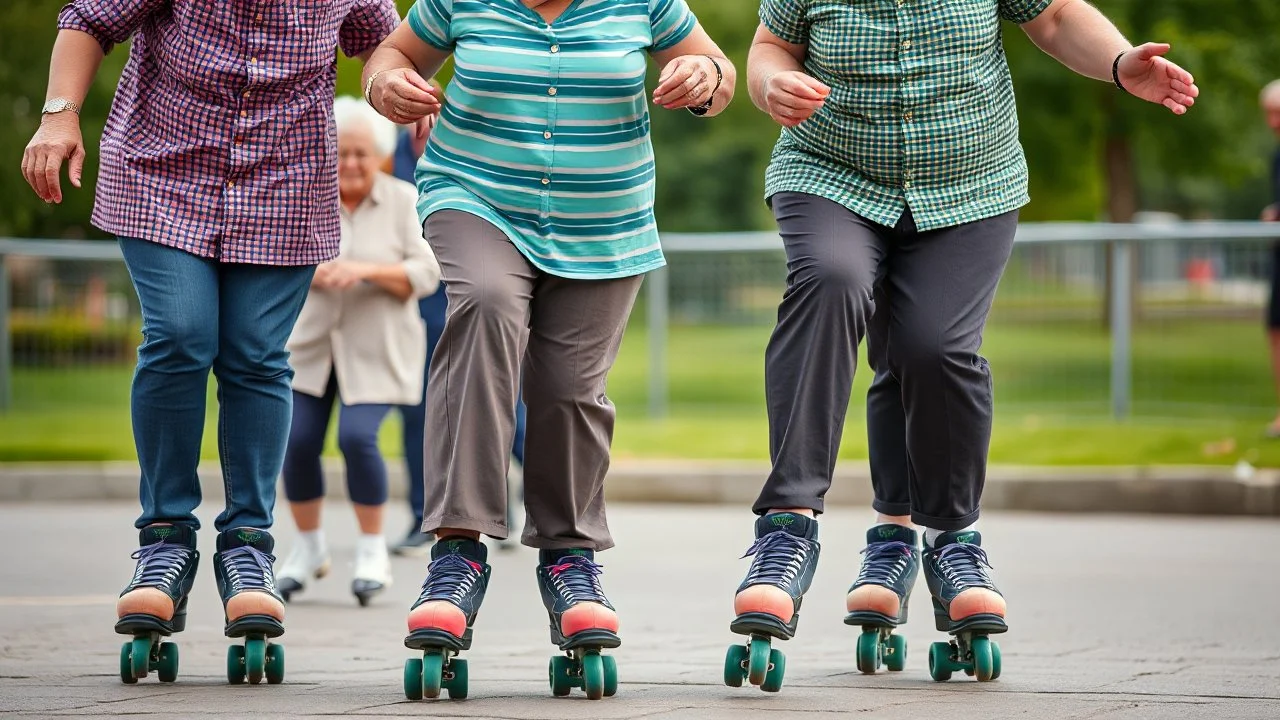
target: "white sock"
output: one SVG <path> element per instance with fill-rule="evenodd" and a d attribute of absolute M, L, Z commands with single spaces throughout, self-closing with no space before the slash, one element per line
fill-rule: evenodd
<path fill-rule="evenodd" d="M 309 555 L 314 558 L 324 558 L 327 554 L 327 544 L 323 529 L 318 529 L 313 531 L 299 532 L 299 541 L 306 549 Z"/>
<path fill-rule="evenodd" d="M 365 534 L 363 533 L 357 536 L 356 545 L 357 551 L 364 550 L 368 550 L 376 552 L 378 548 L 385 548 L 386 542 L 383 534 Z"/>
<path fill-rule="evenodd" d="M 947 531 L 930 528 L 924 528 L 924 537 L 926 546 L 933 547 L 938 537 L 942 534 Z M 976 522 L 966 527 L 955 530 L 954 532 L 961 532 L 975 530 L 978 528 Z"/>

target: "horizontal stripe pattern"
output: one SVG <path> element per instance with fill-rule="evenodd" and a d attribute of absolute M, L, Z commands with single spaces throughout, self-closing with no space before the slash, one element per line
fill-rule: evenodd
<path fill-rule="evenodd" d="M 446 90 L 445 106 L 416 170 L 419 218 L 447 209 L 472 213 L 499 227 L 537 268 L 562 277 L 603 279 L 636 275 L 661 267 L 664 262 L 653 212 L 655 175 L 646 89 L 647 52 L 672 48 L 692 32 L 697 22 L 684 0 L 576 0 L 551 24 L 517 0 L 418 0 L 406 19 L 417 36 L 432 46 L 454 52 L 455 73 Z"/>

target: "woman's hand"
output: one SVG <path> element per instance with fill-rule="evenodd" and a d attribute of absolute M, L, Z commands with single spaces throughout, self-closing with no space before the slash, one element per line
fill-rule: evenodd
<path fill-rule="evenodd" d="M 77 188 L 81 187 L 83 167 L 86 154 L 78 116 L 75 112 L 65 111 L 44 116 L 40 125 L 24 152 L 21 168 L 24 177 L 41 199 L 48 203 L 60 203 L 63 197 L 60 181 L 61 168 L 64 162 L 68 162 L 68 173 L 71 184 Z"/>
<path fill-rule="evenodd" d="M 1136 97 L 1164 106 L 1176 115 L 1183 115 L 1194 104 L 1199 92 L 1192 75 L 1181 67 L 1163 57 L 1171 47 L 1166 43 L 1148 43 L 1125 52 L 1117 68 L 1118 79 L 1125 90 Z"/>
<path fill-rule="evenodd" d="M 676 109 L 702 106 L 712 98 L 717 88 L 717 69 L 710 57 L 699 55 L 684 55 L 671 60 L 662 71 L 658 86 L 653 93 L 653 102 L 667 109 Z"/>
<path fill-rule="evenodd" d="M 398 124 L 413 124 L 426 117 L 439 113 L 442 106 L 436 90 L 412 68 L 395 68 L 378 73 L 374 78 L 369 94 L 370 104 L 383 116 Z"/>
<path fill-rule="evenodd" d="M 312 280 L 312 286 L 322 290 L 343 291 L 361 282 L 367 274 L 367 267 L 364 263 L 342 260 L 335 260 L 318 265 Z"/>
<path fill-rule="evenodd" d="M 794 71 L 781 71 L 769 76 L 764 83 L 766 107 L 771 117 L 782 126 L 790 128 L 798 125 L 823 106 L 831 88 L 805 73 Z"/>

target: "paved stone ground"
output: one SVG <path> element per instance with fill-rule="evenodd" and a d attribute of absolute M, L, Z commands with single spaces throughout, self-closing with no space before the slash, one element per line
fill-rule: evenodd
<path fill-rule="evenodd" d="M 335 502 L 326 519 L 335 556 L 334 573 L 289 607 L 286 682 L 279 686 L 227 686 L 223 673 L 226 644 L 211 571 L 212 531 L 202 530 L 203 561 L 186 632 L 180 635 L 181 673 L 177 684 L 160 685 L 153 676 L 132 687 L 121 685 L 117 673 L 120 637 L 112 632 L 114 597 L 131 571 L 133 503 L 0 504 L 0 716 L 39 718 L 66 716 L 266 717 L 391 716 L 519 718 L 737 718 L 755 710 L 814 720 L 837 715 L 878 718 L 1239 719 L 1280 718 L 1280 559 L 1280 523 L 1270 520 L 993 513 L 982 522 L 999 581 L 1010 601 L 1012 631 L 1001 638 L 1005 674 L 983 686 L 963 676 L 943 685 L 929 680 L 926 663 L 927 644 L 936 639 L 923 580 L 913 602 L 906 672 L 862 677 L 853 667 L 856 630 L 842 625 L 844 591 L 856 571 L 868 510 L 839 509 L 823 517 L 823 560 L 796 639 L 781 646 L 788 656 L 787 684 L 779 695 L 724 687 L 720 680 L 734 590 L 746 566 L 737 558 L 749 543 L 751 522 L 744 507 L 614 504 L 611 515 L 620 548 L 602 554 L 607 588 L 622 614 L 624 645 L 616 652 L 622 683 L 618 696 L 599 702 L 551 698 L 544 679 L 551 647 L 533 579 L 533 550 L 493 551 L 494 576 L 470 658 L 471 700 L 407 702 L 400 691 L 405 612 L 421 581 L 422 560 L 396 560 L 398 584 L 369 608 L 359 609 L 348 593 L 353 528 L 349 508 Z M 286 547 L 291 533 L 280 527 L 280 543 Z"/>

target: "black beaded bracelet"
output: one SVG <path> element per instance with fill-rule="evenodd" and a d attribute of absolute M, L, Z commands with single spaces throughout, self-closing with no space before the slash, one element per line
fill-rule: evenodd
<path fill-rule="evenodd" d="M 1123 91 L 1127 91 L 1122 84 L 1119 78 L 1118 70 L 1120 61 L 1128 51 L 1123 51 L 1113 60 L 1112 73 L 1113 81 L 1117 88 Z"/>
<path fill-rule="evenodd" d="M 716 85 L 707 101 L 703 105 L 687 108 L 691 113 L 697 116 L 704 116 L 711 109 L 715 96 L 722 84 L 723 80 L 723 74 L 720 66 L 713 56 L 706 55 L 705 57 L 711 61 L 716 71 L 717 77 Z"/>

